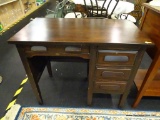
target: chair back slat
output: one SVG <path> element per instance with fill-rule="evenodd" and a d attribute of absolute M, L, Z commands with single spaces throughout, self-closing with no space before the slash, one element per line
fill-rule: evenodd
<path fill-rule="evenodd" d="M 118 4 L 119 0 L 100 0 L 102 1 L 98 0 L 84 0 L 84 2 L 85 8 L 87 12 L 87 16 L 90 17 L 98 17 L 107 18 L 111 19 L 112 14 L 113 14 L 115 9 Z"/>
<path fill-rule="evenodd" d="M 107 0 L 104 0 L 104 2 L 102 6 L 101 14 L 103 14 L 103 9 L 105 9 L 105 7 L 104 7 Z M 108 12 L 107 14 L 107 9 L 106 12 L 105 16 L 107 16 Z"/>
<path fill-rule="evenodd" d="M 119 0 L 115 0 L 116 2 L 116 4 L 115 4 L 113 9 L 109 17 L 110 19 L 111 17 L 111 16 L 113 13 L 115 9 L 118 4 Z"/>

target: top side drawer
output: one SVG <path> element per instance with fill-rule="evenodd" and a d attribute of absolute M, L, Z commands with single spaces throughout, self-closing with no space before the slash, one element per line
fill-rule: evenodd
<path fill-rule="evenodd" d="M 123 65 L 128 66 L 132 66 L 134 64 L 135 58 L 137 54 L 138 51 L 129 51 L 113 50 L 98 50 L 97 54 L 98 54 L 97 60 L 97 64 L 103 64 L 103 65 L 105 64 L 107 66 L 125 66 Z"/>

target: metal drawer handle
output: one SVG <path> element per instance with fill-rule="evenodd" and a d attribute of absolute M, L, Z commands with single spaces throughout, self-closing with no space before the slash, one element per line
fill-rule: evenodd
<path fill-rule="evenodd" d="M 79 47 L 72 46 L 68 46 L 65 48 L 65 52 L 81 52 L 81 48 Z"/>

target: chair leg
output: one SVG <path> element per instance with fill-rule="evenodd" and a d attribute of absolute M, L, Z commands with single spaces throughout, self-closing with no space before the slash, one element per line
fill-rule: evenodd
<path fill-rule="evenodd" d="M 2 82 L 2 76 L 0 76 L 0 85 Z"/>
<path fill-rule="evenodd" d="M 47 69 L 50 77 L 54 76 L 52 74 L 51 64 L 50 60 L 48 60 L 47 65 Z"/>

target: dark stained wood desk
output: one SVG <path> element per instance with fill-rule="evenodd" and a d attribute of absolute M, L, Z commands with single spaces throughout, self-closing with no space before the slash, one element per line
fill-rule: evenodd
<path fill-rule="evenodd" d="M 8 42 L 12 44 L 15 44 L 17 48 L 30 82 L 32 88 L 37 99 L 40 104 L 44 103 L 43 102 L 40 90 L 38 83 L 41 75 L 44 69 L 51 57 L 65 57 L 75 58 L 76 57 L 88 60 L 89 64 L 88 79 L 89 79 L 88 92 L 88 99 L 87 101 L 88 105 L 91 105 L 93 93 L 117 94 L 121 94 L 121 98 L 119 102 L 119 107 L 123 107 L 123 106 L 128 95 L 135 76 L 140 64 L 142 58 L 147 47 L 154 45 L 151 40 L 132 23 L 128 21 L 122 20 L 95 19 L 62 19 L 64 18 L 56 19 L 36 18 L 31 22 L 23 28 L 11 38 Z M 34 49 L 38 46 L 44 47 L 42 49 Z"/>

